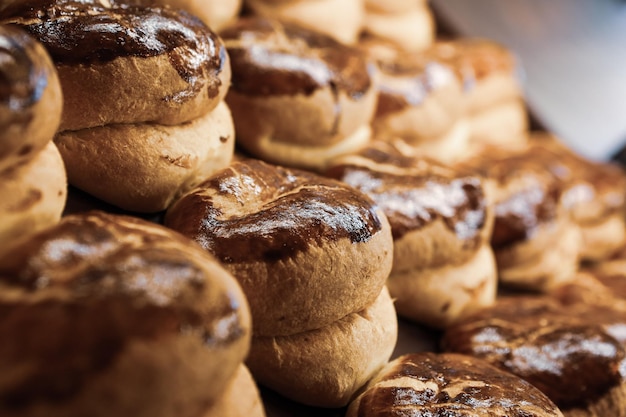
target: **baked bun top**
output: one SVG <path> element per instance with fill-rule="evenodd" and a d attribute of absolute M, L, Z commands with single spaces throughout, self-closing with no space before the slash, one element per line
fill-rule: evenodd
<path fill-rule="evenodd" d="M 228 168 L 219 172 L 175 203 L 167 212 L 165 220 L 166 225 L 195 240 L 226 264 L 261 261 L 272 263 L 288 259 L 313 247 L 345 239 L 353 243 L 364 243 L 383 230 L 384 224 L 376 211 L 377 207 L 369 198 L 338 182 L 309 172 L 270 165 L 257 160 L 249 160 L 241 162 L 235 162 Z"/>
<path fill-rule="evenodd" d="M 543 165 L 545 161 L 540 150 L 529 146 L 521 151 L 517 150 L 513 151 L 493 146 L 486 146 L 475 156 L 464 161 L 458 168 L 468 170 L 487 179 L 491 185 L 490 198 L 494 204 L 495 218 L 493 234 L 491 240 L 495 250 L 529 240 L 540 227 L 555 222 L 564 211 L 559 208 L 562 191 L 562 182 Z"/>
<path fill-rule="evenodd" d="M 462 94 L 461 81 L 453 68 L 433 54 L 423 53 L 409 53 L 390 43 L 377 40 L 364 40 L 361 47 L 376 64 L 380 71 L 378 102 L 376 114 L 378 118 L 402 111 L 411 107 L 419 107 L 436 92 L 443 94 L 442 103 L 446 106 L 446 110 L 456 117 L 460 115 L 462 106 L 460 105 Z"/>
<path fill-rule="evenodd" d="M 237 346 L 243 360 L 250 337 L 250 319 L 247 303 L 235 279 L 211 257 L 189 240 L 163 227 L 132 217 L 111 215 L 100 212 L 89 213 L 66 216 L 56 225 L 36 235 L 4 257 L 0 264 L 0 286 L 4 289 L 0 302 L 7 311 L 24 308 L 24 314 L 37 314 L 37 305 L 43 310 L 50 309 L 45 305 L 58 305 L 59 311 L 81 311 L 81 317 L 59 313 L 46 318 L 51 328 L 63 328 L 66 332 L 64 341 L 54 339 L 38 346 L 26 343 L 27 336 L 24 328 L 14 328 L 13 338 L 24 341 L 11 353 L 18 356 L 45 352 L 52 344 L 73 345 L 78 353 L 94 348 L 106 338 L 111 349 L 102 360 L 113 360 L 115 353 L 133 340 L 180 334 L 195 334 L 199 344 L 207 346 Z M 69 353 L 56 358 L 69 364 L 73 359 Z M 60 364 L 50 361 L 48 370 L 59 369 Z M 75 319 L 78 327 L 73 330 L 71 324 L 62 321 Z M 11 350 L 10 344 L 3 344 L 3 349 Z M 95 362 L 89 366 L 98 367 L 104 364 Z M 10 326 L 12 322 L 6 319 L 2 324 Z M 27 346 L 36 352 L 26 351 Z M 16 325 L 24 322 L 16 319 Z"/>
<path fill-rule="evenodd" d="M 213 176 L 176 202 L 168 209 L 164 221 L 165 225 L 193 239 L 220 260 L 240 282 L 248 298 L 252 312 L 255 336 L 270 336 L 289 335 L 324 327 L 350 314 L 364 309 L 378 297 L 390 273 L 393 256 L 393 243 L 389 223 L 375 203 L 366 196 L 340 182 L 308 172 L 275 166 L 257 160 L 237 161 Z"/>
<path fill-rule="evenodd" d="M 625 377 L 620 373 L 624 366 L 625 353 L 623 346 L 604 328 L 617 321 L 624 325 L 623 315 L 618 312 L 611 314 L 607 308 L 581 304 L 563 305 L 555 298 L 547 296 L 502 297 L 493 307 L 487 308 L 461 321 L 447 330 L 442 341 L 444 350 L 473 355 L 484 359 L 525 379 L 544 392 L 562 409 L 581 407 L 600 398 L 613 388 L 622 385 Z"/>
<path fill-rule="evenodd" d="M 62 97 L 56 71 L 45 49 L 33 38 L 19 28 L 8 26 L 0 26 L 0 170 L 31 156 L 44 148 L 51 141 L 60 121 L 62 104 Z"/>
<path fill-rule="evenodd" d="M 321 89 L 330 89 L 335 96 L 341 93 L 356 101 L 367 94 L 373 87 L 374 67 L 359 50 L 342 44 L 326 35 L 288 23 L 258 17 L 241 19 L 233 25 L 219 33 L 227 46 L 232 68 L 232 91 L 251 96 L 300 95 L 308 96 Z"/>
<path fill-rule="evenodd" d="M 58 68 L 66 100 L 61 130 L 77 130 L 112 123 L 133 123 L 152 122 L 171 125 L 189 121 L 210 111 L 226 94 L 230 77 L 230 70 L 226 50 L 218 36 L 196 17 L 178 9 L 130 5 L 99 0 L 22 0 L 11 3 L 0 10 L 0 21 L 20 25 L 44 45 Z M 86 94 L 103 96 L 100 105 L 91 103 L 92 96 L 82 97 Z M 152 72 L 150 86 L 143 72 Z M 84 115 L 74 109 L 75 106 L 84 106 Z"/>
<path fill-rule="evenodd" d="M 399 239 L 408 233 L 419 230 L 435 222 L 442 222 L 455 240 L 463 241 L 463 248 L 477 250 L 487 238 L 489 227 L 487 202 L 481 180 L 478 176 L 463 174 L 427 158 L 406 155 L 392 142 L 375 141 L 357 154 L 340 157 L 334 160 L 325 174 L 338 179 L 368 195 L 381 207 L 390 222 L 394 239 Z"/>
<path fill-rule="evenodd" d="M 533 158 L 552 173 L 562 184 L 562 190 L 561 202 L 576 221 L 589 222 L 600 220 L 609 215 L 623 212 L 626 204 L 626 174 L 622 168 L 614 164 L 590 161 L 576 154 L 552 135 L 536 133 L 531 136 L 531 145 L 533 149 Z"/>
<path fill-rule="evenodd" d="M 486 416 L 533 417 L 563 416 L 555 404 L 537 389 L 522 379 L 501 370 L 481 360 L 467 356 L 447 353 L 439 354 L 425 352 L 405 355 L 390 362 L 369 384 L 364 393 L 351 403 L 347 413 L 348 417 L 388 416 L 403 417 L 426 417 L 436 415 L 465 416 Z"/>

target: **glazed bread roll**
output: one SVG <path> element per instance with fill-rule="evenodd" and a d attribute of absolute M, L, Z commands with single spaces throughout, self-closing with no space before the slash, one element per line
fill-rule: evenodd
<path fill-rule="evenodd" d="M 237 277 L 248 297 L 253 317 L 255 336 L 283 336 L 320 328 L 368 306 L 377 298 L 391 270 L 393 246 L 390 227 L 385 216 L 369 198 L 341 183 L 308 172 L 277 167 L 256 160 L 236 161 L 228 168 L 219 172 L 176 202 L 166 213 L 164 224 L 193 239 L 215 256 Z"/>
<path fill-rule="evenodd" d="M 366 144 L 370 139 L 371 130 L 369 126 L 376 104 L 375 67 L 357 50 L 343 45 L 322 34 L 290 24 L 259 18 L 245 18 L 221 33 L 229 53 L 233 72 L 232 85 L 226 98 L 233 114 L 238 144 L 255 157 L 282 165 L 321 170 L 329 159 L 338 155 L 353 152 Z"/>
<path fill-rule="evenodd" d="M 454 68 L 464 79 L 466 109 L 470 126 L 470 141 L 474 143 L 486 143 L 514 147 L 523 146 L 527 141 L 528 119 L 520 77 L 520 66 L 514 54 L 504 46 L 487 39 L 462 38 L 453 40 L 436 42 L 429 51 Z"/>
<path fill-rule="evenodd" d="M 364 9 L 363 0 L 245 0 L 245 3 L 254 14 L 263 17 L 295 24 L 324 34 L 344 44 L 356 44 L 364 19 Z"/>
<path fill-rule="evenodd" d="M 0 257 L 8 252 L 23 239 L 55 223 L 60 219 L 67 198 L 67 180 L 64 164 L 55 145 L 51 142 L 60 122 L 62 103 L 62 95 L 55 69 L 45 49 L 34 39 L 18 28 L 0 25 L 0 194 Z"/>
<path fill-rule="evenodd" d="M 323 328 L 286 336 L 266 337 L 253 337 L 252 348 L 246 363 L 259 382 L 286 397 L 304 404 L 320 407 L 342 407 L 348 404 L 361 387 L 377 373 L 388 361 L 396 344 L 397 334 L 397 320 L 393 303 L 385 287 L 374 303 L 363 310 L 349 315 Z"/>
<path fill-rule="evenodd" d="M 480 178 L 455 171 L 429 159 L 407 156 L 389 142 L 375 142 L 359 153 L 338 158 L 325 173 L 366 194 L 376 202 L 389 220 L 394 240 L 394 252 L 393 267 L 388 280 L 388 286 L 399 314 L 414 321 L 443 329 L 469 312 L 491 304 L 495 301 L 497 279 L 494 258 L 489 242 L 493 223 L 493 212 L 489 207 Z"/>
<path fill-rule="evenodd" d="M 93 212 L 85 214 L 65 217 L 59 224 L 40 233 L 0 260 L 0 311 L 0 333 L 4 342 L 0 348 L 0 364 L 4 371 L 0 377 L 0 414 L 16 416 L 190 416 L 198 416 L 221 395 L 248 352 L 250 340 L 250 316 L 245 298 L 235 279 L 211 257 L 189 240 L 163 227 L 134 218 Z"/>
<path fill-rule="evenodd" d="M 582 417 L 619 416 L 624 414 L 626 397 L 626 382 L 623 374 L 625 355 L 624 346 L 609 332 L 611 327 L 615 329 L 623 328 L 626 323 L 626 314 L 580 303 L 564 306 L 556 298 L 545 296 L 501 297 L 494 306 L 478 313 L 446 331 L 442 342 L 443 350 L 472 355 L 483 359 L 528 381 L 550 397 L 568 417 Z"/>
<path fill-rule="evenodd" d="M 265 410 L 255 382 L 247 367 L 241 364 L 222 395 L 209 409 L 202 417 L 265 417 Z"/>
<path fill-rule="evenodd" d="M 61 217 L 67 198 L 67 179 L 62 159 L 56 146 L 51 141 L 42 151 L 37 152 L 31 160 L 0 172 L 0 193 L 3 197 L 0 201 L 0 243 L 0 256 L 4 255 L 23 240 L 28 238 L 32 234 L 44 229 L 58 222 Z"/>
<path fill-rule="evenodd" d="M 139 123 L 146 122 L 171 125 L 187 122 L 204 115 L 216 106 L 226 94 L 230 81 L 230 69 L 225 49 L 218 37 L 196 18 L 184 12 L 168 8 L 147 7 L 118 4 L 111 5 L 105 0 L 24 0 L 10 4 L 0 11 L 0 21 L 19 25 L 30 33 L 46 47 L 57 67 L 65 101 L 60 130 L 76 130 L 116 123 Z"/>
<path fill-rule="evenodd" d="M 365 0 L 365 15 L 363 32 L 367 36 L 382 39 L 390 42 L 406 51 L 417 52 L 425 50 L 433 43 L 436 33 L 435 20 L 427 2 L 423 1 L 395 1 L 387 2 L 383 0 Z"/>
<path fill-rule="evenodd" d="M 626 175 L 623 169 L 617 165 L 590 161 L 576 154 L 551 134 L 533 133 L 531 137 L 531 144 L 542 157 L 543 165 L 563 183 L 561 202 L 576 224 L 580 228 L 582 237 L 581 258 L 587 261 L 598 261 L 609 257 L 623 246 L 626 241 L 625 208 L 626 210 Z"/>
<path fill-rule="evenodd" d="M 63 102 L 61 90 L 56 71 L 44 47 L 17 27 L 0 26 L 0 172 L 21 163 L 32 159 L 33 155 L 44 149 L 52 139 L 59 125 Z"/>
<path fill-rule="evenodd" d="M 468 153 L 468 127 L 464 117 L 463 90 L 460 79 L 453 69 L 435 57 L 422 53 L 406 52 L 389 43 L 371 40 L 362 44 L 362 48 L 377 65 L 380 71 L 377 108 L 372 124 L 375 137 L 381 139 L 401 137 L 416 149 L 416 153 L 447 162 L 455 161 Z"/>
<path fill-rule="evenodd" d="M 109 203 L 126 210 L 150 213 L 164 210 L 179 197 L 214 173 L 230 164 L 234 150 L 235 141 L 234 128 L 228 107 L 223 101 L 212 111 L 188 123 L 177 126 L 168 126 L 145 124 L 124 124 L 110 125 L 75 131 L 62 131 L 54 138 L 65 161 L 70 182 L 75 186 Z"/>
<path fill-rule="evenodd" d="M 467 356 L 450 353 L 438 354 L 425 352 L 404 355 L 389 363 L 368 385 L 366 390 L 350 404 L 346 417 L 402 416 L 420 417 L 441 416 L 474 416 L 487 417 L 496 416 L 519 417 L 562 417 L 563 415 L 552 401 L 534 387 L 522 379 L 501 370 L 483 361 Z"/>
<path fill-rule="evenodd" d="M 536 291 L 546 291 L 553 287 L 573 279 L 578 267 L 581 241 L 580 230 L 572 221 L 568 213 L 560 202 L 563 191 L 563 182 L 549 171 L 543 151 L 530 145 L 522 151 L 510 151 L 501 147 L 487 146 L 474 156 L 463 163 L 463 168 L 485 177 L 487 182 L 491 203 L 494 207 L 495 219 L 491 243 L 495 254 L 500 283 L 505 286 Z"/>

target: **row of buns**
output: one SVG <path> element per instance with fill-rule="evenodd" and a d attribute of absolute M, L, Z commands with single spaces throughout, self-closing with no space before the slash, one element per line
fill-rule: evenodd
<path fill-rule="evenodd" d="M 618 332 L 624 311 L 614 283 L 602 281 L 600 270 L 626 244 L 625 208 L 626 176 L 618 167 L 582 159 L 550 134 L 529 132 L 517 61 L 507 48 L 487 40 L 433 40 L 433 18 L 425 2 L 341 1 L 256 1 L 236 2 L 210 2 L 210 6 L 152 0 L 16 0 L 0 6 L 0 38 L 8 45 L 6 103 L 0 110 L 0 122 L 7 126 L 0 142 L 0 188 L 9 199 L 1 205 L 0 239 L 0 333 L 7 342 L 0 350 L 0 414 L 20 416 L 263 416 L 257 383 L 305 405 L 346 410 L 349 416 L 417 415 L 482 413 L 527 416 L 616 416 L 626 408 L 625 349 Z M 440 349 L 455 353 L 409 355 L 390 363 L 398 335 L 398 317 L 444 333 Z M 66 205 L 67 183 L 115 209 L 73 213 Z M 155 223 L 140 219 L 156 212 Z"/>

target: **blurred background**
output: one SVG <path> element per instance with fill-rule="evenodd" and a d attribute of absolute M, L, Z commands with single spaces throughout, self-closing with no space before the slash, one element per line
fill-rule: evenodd
<path fill-rule="evenodd" d="M 626 164 L 626 151 L 619 153 L 626 144 L 626 0 L 430 0 L 444 34 L 492 38 L 504 44 L 516 52 L 523 66 L 523 78 L 527 100 L 535 124 L 555 133 L 579 153 L 596 160 L 620 159 Z"/>

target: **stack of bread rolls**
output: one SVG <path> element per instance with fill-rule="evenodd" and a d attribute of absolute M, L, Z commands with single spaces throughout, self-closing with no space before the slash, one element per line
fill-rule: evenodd
<path fill-rule="evenodd" d="M 71 184 L 107 202 L 131 211 L 154 212 L 165 209 L 175 198 L 216 170 L 227 165 L 232 157 L 234 142 L 233 125 L 227 106 L 223 103 L 230 81 L 230 69 L 225 49 L 219 38 L 196 18 L 184 12 L 168 8 L 136 6 L 93 0 L 79 2 L 70 0 L 26 0 L 10 4 L 1 11 L 0 20 L 21 26 L 41 41 L 51 54 L 58 70 L 65 100 L 61 123 L 55 141 L 63 157 Z"/>
<path fill-rule="evenodd" d="M 370 123 L 376 104 L 375 68 L 358 50 L 344 45 L 323 34 L 290 24 L 263 18 L 242 18 L 238 23 L 221 32 L 230 56 L 233 74 L 232 87 L 226 97 L 234 118 L 238 144 L 253 156 L 278 164 L 321 171 L 330 159 L 338 155 L 355 152 L 369 142 L 371 135 Z"/>
<path fill-rule="evenodd" d="M 517 59 L 506 47 L 484 39 L 436 40 L 433 17 L 426 1 L 332 0 L 243 0 L 195 2 L 183 0 L 13 0 L 0 6 L 0 48 L 0 189 L 6 197 L 0 204 L 0 416 L 264 417 L 257 382 L 286 402 L 304 403 L 301 415 L 491 415 L 605 417 L 625 415 L 626 320 L 626 227 L 624 223 L 626 176 L 620 168 L 583 159 L 553 137 L 529 133 Z M 65 164 L 70 183 L 94 196 L 104 211 L 132 211 L 128 218 L 101 211 L 60 215 L 66 196 Z M 410 354 L 390 363 L 398 337 L 398 314 L 411 350 L 418 349 L 420 334 L 450 353 Z"/>
<path fill-rule="evenodd" d="M 247 361 L 254 376 L 263 384 L 294 400 L 315 406 L 344 407 L 354 394 L 389 358 L 395 345 L 397 332 L 396 314 L 385 284 L 391 268 L 393 247 L 390 226 L 385 216 L 369 198 L 341 183 L 309 172 L 283 168 L 252 159 L 235 162 L 177 201 L 166 213 L 165 225 L 195 240 L 224 264 L 240 282 L 251 306 L 254 330 L 251 351 Z"/>
<path fill-rule="evenodd" d="M 445 328 L 470 312 L 492 304 L 496 296 L 497 278 L 495 262 L 489 239 L 493 224 L 493 212 L 489 205 L 480 177 L 461 173 L 428 159 L 405 154 L 390 142 L 377 141 L 358 154 L 341 157 L 333 161 L 327 173 L 368 195 L 378 203 L 390 221 L 394 240 L 394 264 L 387 282 L 399 315 L 436 328 Z"/>
<path fill-rule="evenodd" d="M 46 50 L 33 38 L 18 28 L 0 25 L 0 196 L 0 255 L 4 254 L 26 237 L 57 222 L 60 218 L 66 202 L 67 190 L 67 179 L 62 159 L 52 140 L 60 121 L 63 99 L 56 71 Z"/>

